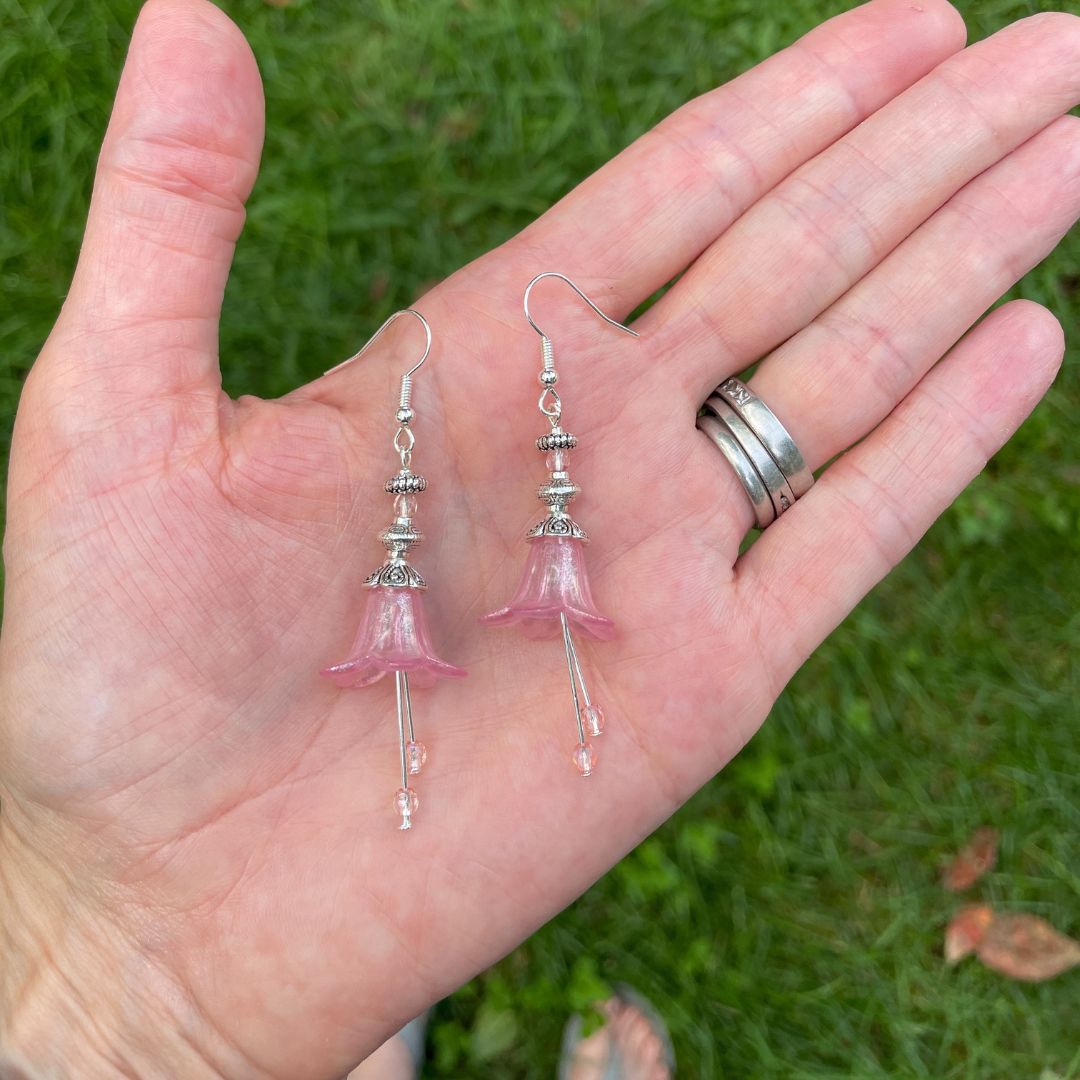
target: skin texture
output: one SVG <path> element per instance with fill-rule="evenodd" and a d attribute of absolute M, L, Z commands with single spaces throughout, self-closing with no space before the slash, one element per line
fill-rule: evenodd
<path fill-rule="evenodd" d="M 100 163 L 83 252 L 63 311 L 24 388 L 12 451 L 4 629 L 0 645 L 0 1047 L 32 1075 L 331 1078 L 343 1075 L 403 1022 L 501 956 L 575 897 L 715 774 L 759 727 L 786 681 L 828 632 L 909 549 L 1022 421 L 1054 378 L 1064 347 L 1054 316 L 1026 301 L 1003 306 L 963 336 L 999 294 L 1050 250 L 1080 212 L 1080 128 L 1065 112 L 1080 100 L 1080 19 L 1039 14 L 965 50 L 962 21 L 943 0 L 873 0 L 671 116 L 512 240 L 418 299 L 436 346 L 416 382 L 416 468 L 430 479 L 417 516 L 431 541 L 416 552 L 439 651 L 472 675 L 414 695 L 420 737 L 430 746 L 416 828 L 400 835 L 392 808 L 396 761 L 392 685 L 341 692 L 315 672 L 343 655 L 360 613 L 361 582 L 383 554 L 372 535 L 386 524 L 396 377 L 419 353 L 416 329 L 403 319 L 361 361 L 274 402 L 222 396 L 217 357 L 218 309 L 262 143 L 262 97 L 255 63 L 239 31 L 206 0 L 151 0 L 138 23 Z M 535 513 L 538 342 L 519 312 L 523 286 L 542 269 L 565 272 L 616 319 L 685 269 L 681 280 L 635 324 L 639 342 L 604 327 L 557 281 L 534 290 L 533 315 L 554 339 L 567 427 L 582 439 L 572 461 L 596 601 L 621 629 L 616 641 L 580 647 L 607 722 L 596 775 L 583 782 L 568 764 L 574 729 L 559 646 L 477 626 L 477 616 L 506 602 L 526 554 L 521 535 Z M 740 559 L 752 510 L 721 456 L 694 427 L 695 410 L 715 384 L 769 353 L 753 380 L 816 468 L 859 441 Z"/>

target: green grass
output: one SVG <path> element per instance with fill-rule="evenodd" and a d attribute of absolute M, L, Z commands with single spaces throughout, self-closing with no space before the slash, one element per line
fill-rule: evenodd
<path fill-rule="evenodd" d="M 1075 355 L 1036 415 L 912 555 L 805 665 L 750 748 L 654 837 L 510 957 L 436 1009 L 427 1077 L 551 1077 L 564 1017 L 622 979 L 649 995 L 669 1021 L 685 1077 L 829 1077 L 1080 1078 L 1078 975 L 1036 987 L 1010 983 L 970 962 L 948 971 L 941 961 L 941 931 L 955 903 L 937 885 L 939 860 L 979 824 L 996 823 L 1004 833 L 1001 863 L 982 891 L 1000 904 L 1043 914 L 1076 934 L 1080 667 L 1080 447 L 1077 443 L 1080 240 L 1074 235 L 1015 291 L 1050 305 L 1065 323 Z M 730 77 L 844 5 L 823 0 L 570 0 L 529 4 L 500 0 L 298 1 L 284 10 L 251 0 L 226 5 L 251 38 L 267 84 L 269 129 L 264 164 L 227 297 L 221 342 L 227 388 L 278 395 L 351 352 L 377 321 L 431 283 L 515 232 L 578 180 L 688 97 Z M 54 319 L 77 253 L 95 156 L 137 5 L 126 0 L 0 0 L 0 191 L 0 286 L 0 404 L 6 436 L 21 380 Z M 1037 7 L 998 0 L 961 4 L 974 38 Z"/>

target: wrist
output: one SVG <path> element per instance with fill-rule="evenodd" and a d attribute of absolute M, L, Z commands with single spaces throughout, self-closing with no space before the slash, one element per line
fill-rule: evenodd
<path fill-rule="evenodd" d="M 162 994 L 163 975 L 105 916 L 89 910 L 86 900 L 64 875 L 21 842 L 5 819 L 9 806 L 6 800 L 0 820 L 0 1080 L 62 1080 L 113 1080 L 117 1077 L 219 1079 L 222 1074 L 212 1066 L 176 1013 L 164 1005 L 170 996 Z"/>

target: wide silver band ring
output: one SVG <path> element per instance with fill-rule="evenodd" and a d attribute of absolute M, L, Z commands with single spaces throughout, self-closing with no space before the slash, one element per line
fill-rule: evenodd
<path fill-rule="evenodd" d="M 729 404 L 725 398 L 713 394 L 705 404 L 705 408 L 717 416 L 729 429 L 751 462 L 769 494 L 774 511 L 774 520 L 795 504 L 796 497 L 790 484 L 757 434 Z"/>
<path fill-rule="evenodd" d="M 698 426 L 720 450 L 734 471 L 747 494 L 753 507 L 758 528 L 764 529 L 776 519 L 775 507 L 762 479 L 728 427 L 711 412 L 706 412 L 698 418 Z"/>
<path fill-rule="evenodd" d="M 772 411 L 747 385 L 737 378 L 731 377 L 714 390 L 714 396 L 723 397 L 752 430 L 787 480 L 796 499 L 805 494 L 814 482 L 813 473 L 806 463 L 789 433 Z"/>

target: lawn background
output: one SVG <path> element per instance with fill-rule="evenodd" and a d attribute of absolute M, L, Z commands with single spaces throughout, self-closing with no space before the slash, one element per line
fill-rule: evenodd
<path fill-rule="evenodd" d="M 564 1018 L 622 979 L 645 991 L 670 1023 L 684 1077 L 846 1077 L 1080 1078 L 1080 973 L 1038 987 L 1010 983 L 970 962 L 950 971 L 941 963 L 941 931 L 957 903 L 938 887 L 939 861 L 981 823 L 1003 830 L 1002 859 L 980 893 L 1005 907 L 1039 913 L 1077 933 L 1077 779 L 1080 762 L 1080 444 L 1080 239 L 1074 234 L 1014 292 L 1050 305 L 1066 325 L 1072 360 L 1032 419 L 901 567 L 843 624 L 795 679 L 750 747 L 715 781 L 564 914 L 434 1012 L 426 1077 L 551 1078 Z M 384 316 L 451 271 L 514 233 L 582 178 L 679 104 L 758 61 L 847 4 L 833 0 L 624 0 L 515 3 L 510 0 L 297 0 L 283 9 L 255 0 L 224 4 L 252 41 L 266 83 L 269 136 L 227 297 L 221 334 L 224 377 L 229 391 L 279 395 L 349 354 Z M 7 440 L 20 382 L 54 319 L 78 251 L 95 158 L 137 6 L 128 0 L 0 0 L 0 275 L 0 411 Z M 992 0 L 959 3 L 975 39 L 1040 6 Z"/>

